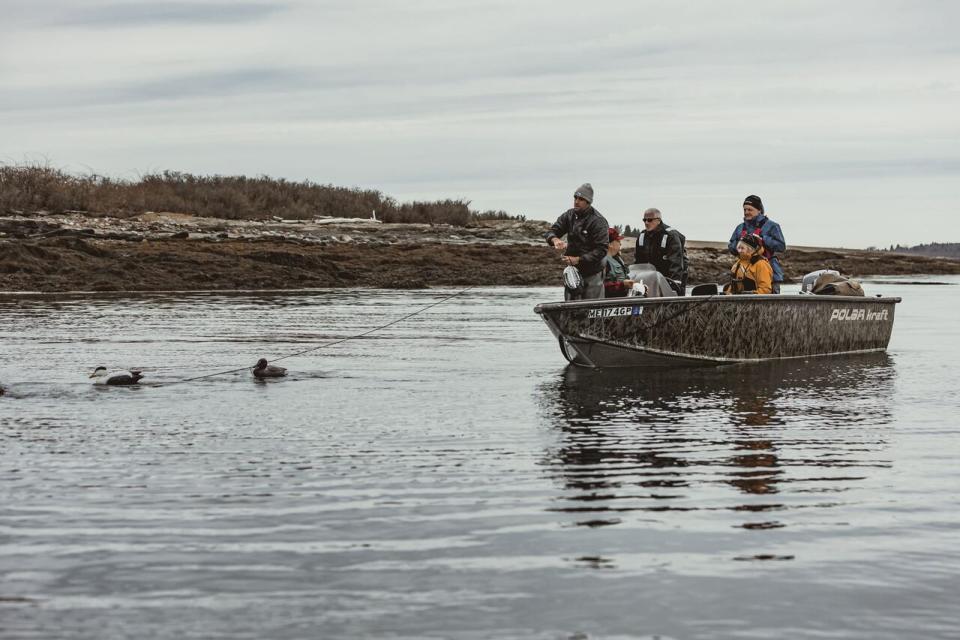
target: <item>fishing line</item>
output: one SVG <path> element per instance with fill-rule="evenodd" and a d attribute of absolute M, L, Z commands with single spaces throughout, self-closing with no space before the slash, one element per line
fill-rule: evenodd
<path fill-rule="evenodd" d="M 472 285 L 453 294 L 389 322 L 360 333 L 315 346 L 270 360 L 270 363 L 301 355 L 340 344 L 350 340 L 360 338 L 384 329 L 417 315 L 452 299 L 474 288 L 477 285 Z M 169 382 L 156 384 L 156 386 L 166 386 L 194 381 L 207 378 L 250 370 L 250 366 L 236 368 Z"/>

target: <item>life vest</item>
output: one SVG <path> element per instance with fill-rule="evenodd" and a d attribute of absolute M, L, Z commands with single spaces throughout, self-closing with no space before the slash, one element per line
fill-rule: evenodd
<path fill-rule="evenodd" d="M 767 260 L 771 260 L 773 256 L 773 252 L 769 249 L 766 246 L 762 239 L 762 229 L 769 220 L 769 218 L 765 218 L 761 224 L 752 231 L 748 231 L 746 224 L 744 224 L 740 234 L 740 240 L 750 234 L 755 235 L 761 239 L 761 245 L 763 248 L 763 255 Z"/>
<path fill-rule="evenodd" d="M 668 233 L 666 233 L 672 229 L 668 225 L 664 225 L 664 232 L 661 237 L 660 246 L 661 251 L 665 251 L 667 246 L 668 237 Z M 637 246 L 643 246 L 646 231 L 642 231 L 637 238 Z M 677 233 L 681 241 L 681 246 L 685 246 L 685 237 L 681 234 Z"/>
<path fill-rule="evenodd" d="M 657 243 L 652 242 L 649 247 L 645 245 L 646 231 L 641 232 L 638 236 L 635 252 L 635 262 L 647 262 L 653 265 L 655 269 L 676 285 L 675 289 L 682 295 L 686 285 L 688 266 L 688 262 L 685 244 L 685 236 L 676 229 L 662 223 L 662 234 Z M 669 238 L 672 234 L 680 246 L 679 264 L 673 263 L 667 259 L 666 255 Z"/>

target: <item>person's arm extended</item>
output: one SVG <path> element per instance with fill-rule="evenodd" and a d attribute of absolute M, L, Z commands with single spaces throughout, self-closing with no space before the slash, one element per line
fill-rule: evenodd
<path fill-rule="evenodd" d="M 568 233 L 570 224 L 570 217 L 567 212 L 560 215 L 544 236 L 545 239 L 548 245 L 554 246 L 554 238 L 559 239 L 562 243 L 562 237 Z"/>

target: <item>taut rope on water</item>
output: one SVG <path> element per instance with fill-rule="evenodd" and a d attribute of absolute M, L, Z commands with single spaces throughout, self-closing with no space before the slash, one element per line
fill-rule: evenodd
<path fill-rule="evenodd" d="M 350 340 L 360 338 L 384 329 L 417 315 L 452 299 L 474 288 L 474 284 L 455 293 L 387 323 L 366 331 L 353 335 L 275 358 L 269 361 L 274 362 L 302 355 L 325 348 L 337 345 Z M 169 382 L 161 383 L 152 386 L 166 386 L 183 383 L 250 370 L 252 366 L 245 366 L 236 368 Z"/>

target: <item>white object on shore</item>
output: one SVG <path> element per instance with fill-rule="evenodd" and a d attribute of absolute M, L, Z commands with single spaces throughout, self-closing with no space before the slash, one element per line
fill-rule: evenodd
<path fill-rule="evenodd" d="M 331 224 L 335 225 L 340 224 L 382 224 L 382 221 L 372 218 L 312 218 L 314 219 L 310 222 L 315 225 L 326 225 Z"/>

